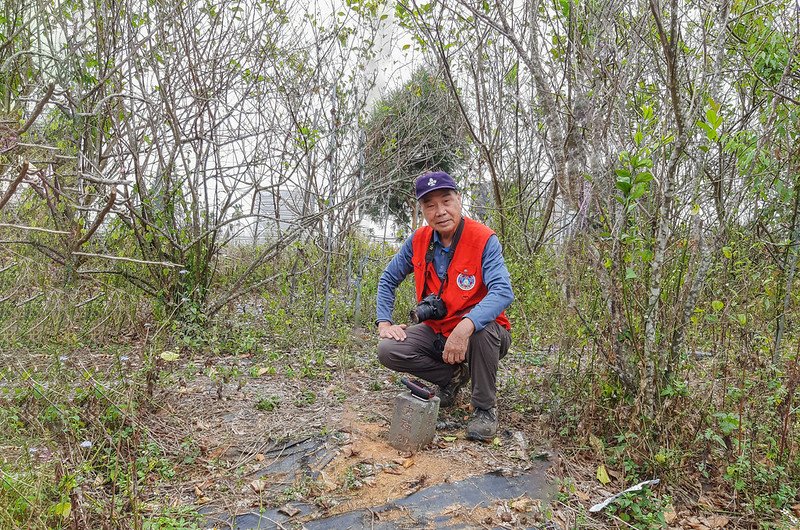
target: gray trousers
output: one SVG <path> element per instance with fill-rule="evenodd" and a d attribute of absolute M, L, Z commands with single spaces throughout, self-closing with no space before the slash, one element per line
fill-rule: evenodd
<path fill-rule="evenodd" d="M 445 386 L 450 382 L 456 366 L 443 362 L 442 353 L 435 345 L 436 340 L 441 338 L 426 325 L 421 323 L 406 328 L 407 337 L 405 341 L 397 341 L 393 339 L 381 339 L 378 345 L 378 359 L 386 367 L 393 370 L 408 373 L 436 385 Z M 475 408 L 488 409 L 496 405 L 496 383 L 499 360 L 507 354 L 511 340 L 510 332 L 494 321 L 481 330 L 475 333 L 470 337 L 465 359 L 469 366 L 471 379 L 471 403 Z"/>

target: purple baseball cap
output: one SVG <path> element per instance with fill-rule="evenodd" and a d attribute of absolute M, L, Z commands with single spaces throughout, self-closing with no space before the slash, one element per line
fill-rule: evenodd
<path fill-rule="evenodd" d="M 452 177 L 447 173 L 442 171 L 433 172 L 427 173 L 417 178 L 415 185 L 416 197 L 419 201 L 423 196 L 432 191 L 443 189 L 451 189 L 457 191 L 458 189 L 456 184 Z"/>

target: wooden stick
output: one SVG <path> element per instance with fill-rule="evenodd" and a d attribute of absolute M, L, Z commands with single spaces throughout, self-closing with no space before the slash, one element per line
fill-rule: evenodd
<path fill-rule="evenodd" d="M 75 255 L 113 260 L 118 261 L 123 261 L 142 264 L 163 266 L 164 267 L 170 267 L 183 268 L 183 265 L 165 261 L 161 262 L 142 260 L 132 258 L 91 253 L 83 252 L 71 252 Z"/>

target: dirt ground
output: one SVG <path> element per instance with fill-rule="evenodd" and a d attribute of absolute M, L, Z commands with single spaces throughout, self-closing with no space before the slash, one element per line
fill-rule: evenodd
<path fill-rule="evenodd" d="M 269 507 L 294 511 L 293 502 L 314 506 L 313 513 L 298 514 L 298 520 L 308 520 L 378 506 L 425 488 L 491 472 L 519 472 L 538 460 L 548 460 L 552 489 L 550 502 L 538 508 L 550 528 L 628 528 L 623 522 L 605 514 L 589 514 L 588 508 L 629 486 L 620 470 L 608 469 L 610 483 L 602 485 L 596 476 L 598 462 L 587 449 L 558 447 L 544 436 L 548 431 L 540 417 L 516 406 L 520 384 L 535 379 L 538 366 L 515 358 L 513 353 L 501 363 L 499 378 L 500 432 L 493 443 L 479 443 L 464 439 L 463 427 L 469 415 L 468 391 L 463 390 L 457 408 L 439 413 L 446 428 L 439 429 L 432 445 L 414 454 L 399 452 L 387 443 L 394 397 L 403 390 L 396 375 L 378 365 L 368 338 L 361 347 L 349 352 L 328 351 L 309 364 L 308 360 L 282 358 L 276 370 L 249 356 L 184 359 L 168 368 L 155 393 L 153 411 L 141 419 L 153 437 L 178 464 L 174 480 L 155 486 L 149 507 L 195 505 L 211 513 L 239 514 Z M 705 504 L 697 509 L 676 509 L 670 504 L 664 516 L 670 528 L 710 529 L 750 527 L 725 514 L 725 494 L 701 489 L 683 499 L 673 494 L 677 506 L 688 505 L 699 500 Z M 279 465 L 284 446 L 311 440 L 325 440 L 317 459 L 306 464 L 311 473 L 294 470 L 266 475 L 263 470 Z M 482 528 L 489 520 L 508 528 L 525 527 L 521 519 L 498 519 L 509 507 L 483 508 L 457 506 L 459 516 Z"/>
<path fill-rule="evenodd" d="M 358 351 L 350 368 L 343 369 L 334 352 L 326 360 L 321 376 L 312 378 L 288 377 L 283 373 L 266 373 L 256 360 L 245 357 L 215 359 L 214 365 L 193 371 L 191 361 L 173 368 L 172 380 L 154 400 L 159 406 L 145 421 L 154 438 L 167 441 L 164 448 L 176 457 L 193 447 L 197 457 L 178 469 L 179 477 L 169 486 L 161 486 L 154 499 L 175 506 L 190 504 L 209 506 L 210 510 L 234 514 L 265 506 L 273 507 L 292 502 L 310 502 L 318 507 L 317 515 L 327 516 L 381 505 L 424 488 L 491 472 L 518 472 L 530 466 L 534 458 L 550 459 L 556 470 L 559 458 L 540 434 L 542 428 L 513 410 L 501 410 L 501 429 L 493 443 L 481 443 L 465 440 L 463 428 L 470 413 L 468 390 L 463 388 L 457 408 L 439 411 L 440 428 L 431 446 L 415 453 L 400 452 L 389 445 L 387 439 L 396 395 L 404 390 L 393 373 L 378 366 L 369 348 Z M 275 462 L 275 447 L 285 442 L 323 436 L 327 445 L 321 462 L 309 463 L 314 478 L 288 472 L 277 485 L 274 473 L 266 485 L 258 474 Z M 214 369 L 238 373 L 238 380 L 220 384 L 215 378 Z"/>

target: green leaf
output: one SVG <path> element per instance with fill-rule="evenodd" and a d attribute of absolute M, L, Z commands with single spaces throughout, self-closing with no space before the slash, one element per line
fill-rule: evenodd
<path fill-rule="evenodd" d="M 452 442 L 456 440 L 458 438 L 455 436 L 445 436 L 444 435 L 443 440 L 447 442 Z"/>
<path fill-rule="evenodd" d="M 729 435 L 739 429 L 739 422 L 738 418 L 735 414 L 728 412 L 718 412 L 713 415 L 717 420 L 720 429 L 724 435 Z"/>
<path fill-rule="evenodd" d="M 630 192 L 632 186 L 630 182 L 628 182 L 621 180 L 617 180 L 615 184 L 617 188 L 621 190 L 626 197 Z"/>
<path fill-rule="evenodd" d="M 701 129 L 703 129 L 708 139 L 712 141 L 716 141 L 718 137 L 717 132 L 707 123 L 702 121 L 698 121 L 697 124 Z"/>
<path fill-rule="evenodd" d="M 725 258 L 730 259 L 732 258 L 732 251 L 731 247 L 726 246 L 722 248 L 723 256 L 724 254 Z"/>
<path fill-rule="evenodd" d="M 629 267 L 627 269 L 626 267 L 626 272 L 625 279 L 634 279 L 638 277 L 637 273 L 636 272 L 633 268 Z"/>
<path fill-rule="evenodd" d="M 712 304 L 712 308 L 716 313 L 724 308 L 724 304 L 723 302 L 718 300 L 713 300 L 711 306 Z"/>
<path fill-rule="evenodd" d="M 747 318 L 746 314 L 740 313 L 736 315 L 736 319 L 739 324 L 743 326 L 745 326 L 747 322 Z"/>
<path fill-rule="evenodd" d="M 52 509 L 54 515 L 60 516 L 64 519 L 66 519 L 70 516 L 71 512 L 71 503 L 68 501 L 62 501 L 55 505 Z"/>
<path fill-rule="evenodd" d="M 629 197 L 632 200 L 636 200 L 643 196 L 647 190 L 647 186 L 644 184 L 637 184 L 633 187 Z"/>
<path fill-rule="evenodd" d="M 621 169 L 616 169 L 615 172 L 618 178 L 627 179 L 629 179 L 631 174 L 629 170 L 628 169 L 620 168 Z"/>
<path fill-rule="evenodd" d="M 505 81 L 507 85 L 513 85 L 517 79 L 518 73 L 518 64 L 514 64 L 505 76 Z"/>
<path fill-rule="evenodd" d="M 719 118 L 716 112 L 712 107 L 706 110 L 705 114 L 707 122 L 715 129 L 717 128 L 721 120 Z"/>

